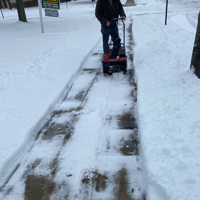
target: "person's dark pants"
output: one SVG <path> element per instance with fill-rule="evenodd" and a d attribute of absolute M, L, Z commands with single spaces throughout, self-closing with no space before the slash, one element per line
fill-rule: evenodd
<path fill-rule="evenodd" d="M 119 36 L 117 24 L 113 24 L 115 25 L 112 25 L 108 27 L 103 27 L 102 26 L 101 31 L 103 38 L 103 48 L 104 54 L 109 48 L 108 44 L 109 36 L 110 34 L 113 42 L 114 41 L 118 38 L 119 38 Z"/>

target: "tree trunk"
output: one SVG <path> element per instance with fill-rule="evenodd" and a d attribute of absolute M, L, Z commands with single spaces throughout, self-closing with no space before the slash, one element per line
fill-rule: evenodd
<path fill-rule="evenodd" d="M 19 21 L 26 22 L 27 22 L 26 15 L 25 13 L 23 0 L 16 0 L 17 9 L 18 13 Z"/>
<path fill-rule="evenodd" d="M 197 30 L 195 40 L 193 51 L 191 65 L 191 68 L 192 66 L 195 70 L 195 72 L 198 78 L 200 78 L 200 14 L 199 12 L 198 21 Z"/>

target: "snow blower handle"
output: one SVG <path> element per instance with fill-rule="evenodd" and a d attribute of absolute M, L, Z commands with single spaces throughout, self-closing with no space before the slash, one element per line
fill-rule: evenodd
<path fill-rule="evenodd" d="M 123 26 L 125 26 L 124 19 L 122 18 L 113 18 L 109 21 L 116 21 L 121 20 L 123 22 Z"/>
<path fill-rule="evenodd" d="M 111 21 L 114 21 L 123 20 L 123 18 L 112 18 Z"/>

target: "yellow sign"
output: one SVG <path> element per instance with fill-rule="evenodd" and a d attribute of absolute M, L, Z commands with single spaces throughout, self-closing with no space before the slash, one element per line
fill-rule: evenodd
<path fill-rule="evenodd" d="M 42 7 L 45 8 L 60 9 L 60 0 L 42 0 Z"/>
<path fill-rule="evenodd" d="M 58 0 L 43 0 L 43 2 L 48 3 L 58 3 Z"/>

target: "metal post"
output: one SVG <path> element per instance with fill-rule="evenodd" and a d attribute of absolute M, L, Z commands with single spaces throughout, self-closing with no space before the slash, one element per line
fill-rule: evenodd
<path fill-rule="evenodd" d="M 92 0 L 92 4 L 93 8 L 94 6 L 93 2 L 96 0 Z"/>
<path fill-rule="evenodd" d="M 122 19 L 123 25 L 123 38 L 124 48 L 125 46 L 125 23 Z"/>
<path fill-rule="evenodd" d="M 44 33 L 44 27 L 43 22 L 42 13 L 41 0 L 38 0 L 39 11 L 40 19 L 41 28 L 41 32 Z"/>
<path fill-rule="evenodd" d="M 1 8 L 0 7 L 2 15 L 2 16 L 4 20 L 4 16 Z"/>
<path fill-rule="evenodd" d="M 3 19 L 4 19 L 4 17 L 1 7 L 1 1 L 0 4 L 0 8 Z"/>
<path fill-rule="evenodd" d="M 165 25 L 167 25 L 167 19 L 168 7 L 168 0 L 166 0 L 166 7 L 165 20 Z"/>

